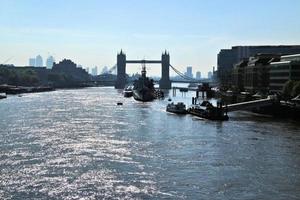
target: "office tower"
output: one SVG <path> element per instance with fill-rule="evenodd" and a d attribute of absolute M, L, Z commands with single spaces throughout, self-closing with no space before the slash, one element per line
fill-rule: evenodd
<path fill-rule="evenodd" d="M 192 67 L 190 66 L 187 67 L 186 76 L 187 76 L 191 78 L 193 78 L 192 69 Z"/>
<path fill-rule="evenodd" d="M 109 70 L 107 66 L 104 66 L 102 70 L 101 74 L 105 74 L 109 73 Z"/>
<path fill-rule="evenodd" d="M 35 66 L 38 67 L 42 67 L 43 65 L 43 60 L 41 56 L 39 55 L 38 55 L 35 60 Z"/>
<path fill-rule="evenodd" d="M 201 73 L 202 72 L 198 71 L 196 73 L 196 79 L 200 80 L 201 78 Z"/>
<path fill-rule="evenodd" d="M 36 62 L 35 58 L 29 58 L 29 66 L 35 66 L 35 62 Z"/>
<path fill-rule="evenodd" d="M 98 67 L 96 65 L 93 69 L 92 67 L 92 74 L 93 76 L 97 76 L 98 74 Z"/>
<path fill-rule="evenodd" d="M 47 58 L 46 65 L 47 69 L 51 69 L 53 66 L 53 64 L 55 61 L 53 57 L 54 56 L 50 56 Z"/>
<path fill-rule="evenodd" d="M 207 75 L 208 79 L 211 79 L 213 74 L 210 70 L 208 73 L 208 77 Z"/>

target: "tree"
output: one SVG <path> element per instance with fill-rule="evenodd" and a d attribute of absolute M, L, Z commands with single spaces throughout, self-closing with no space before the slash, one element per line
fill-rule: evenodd
<path fill-rule="evenodd" d="M 286 97 L 290 97 L 292 96 L 292 92 L 294 85 L 294 81 L 290 80 L 288 81 L 284 84 L 283 91 L 283 95 Z"/>
<path fill-rule="evenodd" d="M 19 80 L 21 85 L 25 85 L 30 86 L 37 84 L 39 81 L 39 79 L 36 72 L 30 69 L 27 69 L 23 70 L 19 70 L 18 73 Z"/>
<path fill-rule="evenodd" d="M 294 86 L 292 90 L 292 93 L 291 93 L 293 97 L 295 97 L 300 94 L 300 81 L 298 81 L 294 83 Z"/>
<path fill-rule="evenodd" d="M 64 82 L 65 80 L 64 76 L 62 74 L 56 73 L 50 73 L 48 76 L 48 80 L 52 82 Z"/>

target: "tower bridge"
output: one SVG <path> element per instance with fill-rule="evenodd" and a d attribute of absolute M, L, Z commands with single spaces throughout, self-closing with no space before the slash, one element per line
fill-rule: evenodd
<path fill-rule="evenodd" d="M 161 59 L 162 60 L 126 60 L 126 54 L 124 54 L 122 50 L 121 51 L 117 56 L 117 79 L 115 84 L 115 88 L 118 89 L 122 89 L 125 87 L 126 83 L 126 64 L 143 64 L 141 63 L 161 64 L 161 69 L 162 67 L 161 74 L 161 78 L 159 82 L 159 87 L 162 89 L 171 89 L 171 83 L 169 74 L 170 58 L 169 53 L 166 52 L 166 51 L 162 54 Z"/>
<path fill-rule="evenodd" d="M 125 86 L 127 81 L 126 78 L 126 64 L 161 64 L 161 78 L 159 81 L 159 85 L 160 89 L 171 89 L 171 82 L 181 82 L 198 83 L 205 82 L 202 80 L 198 80 L 187 76 L 183 73 L 182 73 L 171 65 L 170 62 L 170 56 L 168 52 L 166 51 L 162 54 L 161 59 L 161 60 L 127 60 L 126 58 L 126 54 L 121 50 L 119 54 L 117 56 L 117 63 L 113 68 L 117 67 L 117 79 L 115 83 L 115 88 L 118 89 L 123 89 Z M 177 74 L 182 78 L 186 81 L 174 81 L 170 80 L 170 76 L 169 74 L 170 68 Z"/>

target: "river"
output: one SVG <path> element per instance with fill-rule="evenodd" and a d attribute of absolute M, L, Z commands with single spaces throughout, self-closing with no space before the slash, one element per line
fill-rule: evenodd
<path fill-rule="evenodd" d="M 158 100 L 148 103 L 143 103 L 123 98 L 121 92 L 104 86 L 103 88 L 89 88 L 74 90 L 61 90 L 43 93 L 25 94 L 21 97 L 12 96 L 0 101 L 0 199 L 300 199 L 300 123 L 295 121 L 278 119 L 246 112 L 234 112 L 229 114 L 229 121 L 219 122 L 204 120 L 187 115 L 179 116 L 165 112 L 167 100 Z M 183 97 L 178 91 L 176 97 L 172 97 L 174 101 L 192 102 L 190 93 Z M 116 106 L 117 101 L 123 102 L 123 106 Z"/>

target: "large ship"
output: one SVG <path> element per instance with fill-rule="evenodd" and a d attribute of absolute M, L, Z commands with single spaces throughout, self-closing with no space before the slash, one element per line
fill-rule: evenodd
<path fill-rule="evenodd" d="M 146 69 L 145 62 L 142 66 L 142 72 L 141 70 L 142 75 L 139 79 L 134 81 L 133 94 L 134 99 L 138 101 L 142 101 L 144 102 L 151 101 L 155 99 L 155 90 L 153 80 L 146 77 Z"/>

